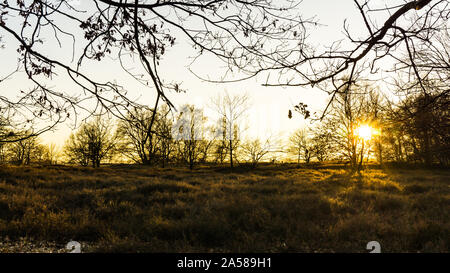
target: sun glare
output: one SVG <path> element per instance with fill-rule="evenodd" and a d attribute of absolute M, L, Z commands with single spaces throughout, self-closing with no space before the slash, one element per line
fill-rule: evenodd
<path fill-rule="evenodd" d="M 362 125 L 357 128 L 357 133 L 359 137 L 365 140 L 370 140 L 372 136 L 373 132 L 373 128 L 372 128 L 368 125 Z"/>

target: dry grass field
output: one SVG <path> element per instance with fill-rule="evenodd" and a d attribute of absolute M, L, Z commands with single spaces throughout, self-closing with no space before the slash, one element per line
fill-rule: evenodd
<path fill-rule="evenodd" d="M 257 169 L 238 168 L 233 171 L 223 168 L 205 166 L 192 171 L 185 168 L 155 168 L 139 166 L 107 166 L 99 168 L 61 166 L 29 167 L 2 166 L 0 172 L 0 252 L 61 252 L 70 240 L 80 241 L 84 252 L 369 252 L 365 248 L 368 241 L 379 241 L 383 252 L 450 252 L 450 171 L 446 169 L 367 169 L 359 174 L 333 166 L 321 166 L 313 168 L 300 168 L 294 165 L 264 165 Z"/>

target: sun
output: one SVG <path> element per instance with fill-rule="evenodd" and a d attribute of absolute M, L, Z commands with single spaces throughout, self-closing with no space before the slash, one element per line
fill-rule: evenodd
<path fill-rule="evenodd" d="M 365 140 L 370 140 L 373 134 L 373 128 L 368 125 L 362 125 L 357 128 L 357 135 L 361 138 Z"/>

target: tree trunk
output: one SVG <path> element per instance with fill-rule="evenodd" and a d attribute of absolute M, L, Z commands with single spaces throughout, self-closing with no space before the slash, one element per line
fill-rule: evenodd
<path fill-rule="evenodd" d="M 427 166 L 430 166 L 432 163 L 432 159 L 430 151 L 430 138 L 428 128 L 425 128 L 424 131 L 424 161 Z"/>
<path fill-rule="evenodd" d="M 378 149 L 378 161 L 381 166 L 383 163 L 383 150 L 382 145 L 380 140 L 379 139 L 377 143 Z"/>
<path fill-rule="evenodd" d="M 233 151 L 232 142 L 231 138 L 229 142 L 230 146 L 230 165 L 232 169 L 233 167 Z"/>
<path fill-rule="evenodd" d="M 398 137 L 397 136 L 398 144 L 398 155 L 397 160 L 399 161 L 403 161 L 403 157 L 402 142 L 400 138 Z"/>
<path fill-rule="evenodd" d="M 358 171 L 362 169 L 362 165 L 364 156 L 364 144 L 365 144 L 363 140 L 362 142 L 361 155 L 359 164 L 358 169 Z"/>
<path fill-rule="evenodd" d="M 193 168 L 193 164 L 194 166 L 193 161 L 193 160 L 190 156 L 189 161 L 189 167 L 191 171 Z"/>

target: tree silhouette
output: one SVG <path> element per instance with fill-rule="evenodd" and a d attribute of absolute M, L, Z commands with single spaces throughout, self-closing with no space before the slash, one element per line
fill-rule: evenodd
<path fill-rule="evenodd" d="M 87 166 L 90 162 L 93 167 L 99 167 L 101 162 L 106 159 L 111 158 L 115 155 L 117 142 L 116 135 L 111 134 L 111 123 L 100 117 L 96 117 L 95 119 L 89 122 L 83 123 L 77 132 L 71 134 L 64 147 L 65 153 L 71 162 L 75 162 L 84 166 Z"/>
<path fill-rule="evenodd" d="M 224 129 L 223 136 L 227 139 L 228 143 L 227 149 L 229 152 L 230 165 L 233 169 L 233 160 L 234 150 L 236 149 L 239 142 L 240 133 L 240 124 L 241 120 L 245 114 L 248 110 L 249 106 L 249 96 L 246 94 L 234 95 L 230 95 L 227 91 L 223 96 L 221 95 L 212 100 L 212 105 L 215 111 L 219 114 L 222 119 L 223 123 L 220 129 Z"/>
<path fill-rule="evenodd" d="M 337 41 L 325 46 L 323 50 L 312 47 L 308 47 L 305 43 L 297 49 L 292 51 L 288 58 L 283 58 L 276 66 L 271 68 L 279 71 L 274 80 L 272 76 L 267 78 L 266 86 L 310 86 L 319 88 L 331 95 L 329 104 L 325 108 L 320 119 L 324 116 L 337 94 L 346 89 L 350 89 L 357 79 L 363 77 L 384 80 L 388 83 L 395 85 L 397 80 L 403 80 L 408 83 L 403 85 L 405 89 L 411 89 L 417 85 L 422 93 L 428 92 L 424 82 L 430 78 L 440 79 L 442 83 L 449 78 L 449 72 L 448 22 L 450 15 L 450 6 L 447 0 L 427 0 L 407 1 L 397 4 L 390 4 L 386 0 L 384 7 L 379 1 L 371 0 L 354 0 L 355 7 L 361 16 L 361 22 L 365 27 L 366 33 L 364 37 L 360 37 L 352 33 L 352 26 L 345 21 L 343 28 L 345 35 L 345 41 Z M 441 89 L 440 93 L 449 93 L 448 86 Z M 305 114 L 309 114 L 305 108 L 299 107 Z M 260 73 L 261 68 L 254 73 Z"/>
<path fill-rule="evenodd" d="M 246 69 L 263 62 L 276 63 L 280 56 L 279 46 L 292 38 L 295 32 L 296 39 L 303 37 L 305 21 L 295 14 L 289 14 L 297 5 L 294 1 L 276 1 L 259 0 L 251 1 L 211 0 L 150 1 L 146 0 L 105 0 L 83 1 L 86 7 L 76 6 L 72 0 L 49 0 L 29 1 L 0 1 L 0 36 L 18 44 L 17 50 L 20 69 L 36 87 L 28 92 L 24 91 L 18 101 L 13 101 L 5 97 L 0 96 L 2 114 L 9 113 L 13 108 L 19 112 L 29 111 L 32 117 L 24 120 L 28 121 L 43 118 L 54 123 L 37 130 L 34 134 L 53 128 L 56 123 L 61 122 L 79 111 L 98 112 L 107 111 L 121 118 L 126 116 L 129 107 L 138 105 L 121 86 L 113 82 L 99 81 L 97 75 L 88 73 L 85 68 L 92 61 L 102 61 L 108 57 L 116 58 L 124 70 L 147 88 L 153 88 L 157 95 L 153 109 L 157 109 L 161 100 L 172 106 L 167 96 L 168 89 L 179 93 L 183 90 L 179 83 L 167 83 L 159 72 L 160 62 L 178 40 L 188 40 L 196 51 L 194 60 L 203 54 L 208 54 L 227 64 L 229 73 L 235 68 L 245 73 Z M 47 81 L 65 74 L 82 92 L 76 96 L 69 90 L 55 89 L 46 85 Z M 73 54 L 73 61 L 64 61 L 45 48 L 53 43 Z M 132 70 L 124 64 L 136 57 L 140 61 L 140 65 Z M 94 102 L 95 110 L 85 107 L 87 101 Z M 1 75 L 0 80 L 9 77 Z M 153 117 L 150 128 L 153 128 Z"/>
<path fill-rule="evenodd" d="M 181 107 L 180 112 L 174 125 L 172 132 L 178 144 L 178 152 L 181 159 L 189 164 L 189 168 L 192 170 L 194 166 L 197 162 L 202 152 L 202 142 L 205 137 L 205 130 L 204 125 L 206 118 L 203 113 L 203 109 L 199 109 L 192 105 L 185 104 Z"/>
<path fill-rule="evenodd" d="M 241 145 L 241 149 L 244 156 L 246 156 L 248 161 L 250 162 L 252 167 L 255 169 L 259 162 L 271 153 L 275 151 L 275 145 L 270 137 L 269 137 L 262 141 L 259 139 L 248 139 Z"/>
<path fill-rule="evenodd" d="M 302 158 L 305 162 L 305 163 L 309 163 L 312 155 L 313 153 L 313 144 L 309 130 L 305 129 L 299 129 L 292 134 L 289 139 L 289 150 L 292 154 L 297 156 L 297 162 L 299 165 Z"/>
<path fill-rule="evenodd" d="M 424 163 L 427 165 L 438 163 L 445 166 L 449 164 L 450 160 L 448 153 L 450 149 L 449 144 L 450 116 L 449 108 L 450 98 L 448 94 L 444 96 L 443 93 L 434 92 L 430 94 L 419 94 L 404 100 L 389 112 L 389 126 L 386 130 L 400 130 L 401 138 L 394 142 L 398 146 L 400 159 Z"/>

